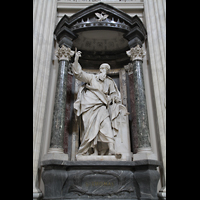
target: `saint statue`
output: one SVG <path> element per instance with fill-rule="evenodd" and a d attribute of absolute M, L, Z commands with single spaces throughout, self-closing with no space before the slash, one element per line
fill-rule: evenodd
<path fill-rule="evenodd" d="M 110 69 L 110 65 L 106 63 L 100 64 L 100 73 L 96 74 L 90 74 L 83 71 L 81 66 L 78 61 L 81 56 L 81 52 L 79 51 L 75 53 L 75 57 L 74 62 L 72 66 L 72 70 L 76 79 L 77 79 L 85 83 L 80 87 L 77 95 L 77 99 L 74 103 L 74 109 L 75 113 L 80 119 L 80 139 L 81 143 L 77 155 L 98 155 L 98 142 L 106 143 L 107 151 L 101 151 L 101 154 L 107 152 L 107 155 L 115 155 L 115 149 L 114 145 L 116 136 L 119 129 L 119 124 L 116 120 L 120 112 L 120 105 L 123 106 L 121 103 L 121 96 L 116 84 L 113 79 L 106 75 Z"/>

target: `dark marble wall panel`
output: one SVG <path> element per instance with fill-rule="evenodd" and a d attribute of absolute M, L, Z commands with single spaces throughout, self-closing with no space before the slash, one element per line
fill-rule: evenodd
<path fill-rule="evenodd" d="M 135 111 L 137 115 L 137 123 L 138 147 L 141 148 L 151 147 L 150 140 L 149 130 L 148 121 L 147 109 L 145 93 L 144 81 L 143 74 L 142 66 L 142 62 L 141 60 L 137 60 L 133 62 L 133 73 L 134 85 L 135 105 Z"/>
<path fill-rule="evenodd" d="M 128 75 L 129 83 L 128 93 L 129 93 L 130 112 L 130 118 L 131 118 L 130 122 L 131 130 L 131 136 L 132 140 L 133 152 L 134 154 L 137 153 L 138 144 L 137 127 L 137 122 L 135 106 L 135 102 L 134 97 L 135 99 L 134 92 L 134 85 L 133 74 L 129 74 L 131 75 Z"/>
<path fill-rule="evenodd" d="M 71 105 L 72 89 L 72 85 L 73 75 L 72 75 L 68 73 L 67 82 L 67 87 L 66 91 L 67 89 L 66 105 L 65 123 L 64 134 L 64 142 L 63 146 L 64 150 L 64 153 L 68 153 L 68 143 L 70 131 L 70 127 L 71 119 L 70 121 L 71 115 Z"/>
<path fill-rule="evenodd" d="M 61 60 L 59 63 L 58 75 L 56 89 L 55 99 L 53 117 L 52 130 L 51 137 L 50 148 L 63 148 L 63 143 L 64 127 L 65 115 L 66 95 L 67 69 L 69 61 Z"/>

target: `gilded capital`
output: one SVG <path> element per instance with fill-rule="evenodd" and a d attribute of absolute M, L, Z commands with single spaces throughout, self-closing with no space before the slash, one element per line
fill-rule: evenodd
<path fill-rule="evenodd" d="M 126 51 L 126 54 L 130 57 L 131 61 L 138 60 L 143 60 L 143 58 L 146 54 L 146 52 L 138 45 L 134 48 L 132 48 L 128 51 Z"/>
<path fill-rule="evenodd" d="M 67 46 L 62 45 L 60 49 L 59 47 L 58 50 L 56 52 L 56 56 L 58 57 L 59 61 L 61 60 L 65 60 L 69 61 L 74 54 L 74 50 L 73 52 L 70 48 L 65 47 Z"/>

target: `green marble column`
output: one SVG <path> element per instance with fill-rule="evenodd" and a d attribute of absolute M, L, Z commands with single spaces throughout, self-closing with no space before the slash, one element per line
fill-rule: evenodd
<path fill-rule="evenodd" d="M 146 101 L 145 92 L 143 75 L 142 68 L 142 61 L 140 60 L 134 60 L 133 63 L 133 77 L 135 81 L 134 83 L 135 99 L 136 111 L 137 121 L 137 126 L 138 140 L 138 144 L 139 142 L 138 148 L 149 147 L 151 146 L 150 141 L 149 130 L 148 123 L 148 119 Z"/>
<path fill-rule="evenodd" d="M 69 61 L 74 54 L 74 50 L 72 52 L 70 48 L 66 48 L 63 44 L 62 47 L 57 50 L 56 55 L 58 57 L 59 61 L 59 65 L 57 82 L 56 89 L 55 99 L 53 117 L 52 127 L 51 136 L 50 147 L 49 152 L 59 153 L 63 153 L 64 127 L 65 117 L 66 99 L 66 95 L 67 77 Z"/>
<path fill-rule="evenodd" d="M 129 57 L 131 57 L 133 69 L 132 68 L 133 72 L 134 86 L 133 84 L 134 89 L 135 103 L 135 107 L 137 122 L 138 144 L 138 150 L 151 148 L 150 138 L 148 122 L 147 108 L 146 103 L 145 91 L 143 74 L 142 65 L 142 59 L 145 55 L 146 54 L 143 50 L 138 44 L 135 48 L 131 48 L 130 50 L 126 52 Z"/>

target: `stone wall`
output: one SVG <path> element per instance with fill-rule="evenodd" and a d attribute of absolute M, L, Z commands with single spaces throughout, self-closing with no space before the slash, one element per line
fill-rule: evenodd
<path fill-rule="evenodd" d="M 57 23 L 65 13 L 69 16 L 82 9 L 97 2 L 87 1 L 83 2 L 47 0 L 34 0 L 33 3 L 33 191 L 36 196 L 40 194 L 40 190 L 43 190 L 43 184 L 41 180 L 40 173 L 41 168 L 39 163 L 41 158 L 48 150 L 50 142 L 53 110 L 57 75 L 58 61 L 54 54 L 58 46 L 54 39 L 53 32 Z M 147 106 L 152 147 L 153 151 L 157 156 L 159 160 L 163 162 L 163 167 L 160 172 L 161 174 L 161 185 L 157 187 L 165 186 L 166 178 L 165 176 L 166 172 L 166 115 L 166 86 L 165 88 L 166 80 L 166 4 L 165 0 L 158 1 L 148 0 L 140 1 L 135 1 L 119 2 L 115 1 L 108 1 L 109 4 L 123 10 L 123 11 L 132 16 L 137 14 L 144 24 L 147 30 L 147 35 L 148 39 L 145 43 L 144 48 L 147 52 L 146 58 L 144 56 L 143 69 L 146 92 Z"/>
<path fill-rule="evenodd" d="M 41 146 L 44 124 L 45 108 L 48 101 L 47 96 L 48 87 L 49 81 L 49 76 L 52 59 L 53 35 L 55 24 L 56 10 L 57 2 L 54 0 L 34 0 L 33 3 L 33 191 L 36 197 L 40 195 L 40 191 L 38 187 L 38 178 L 39 174 L 38 165 L 40 160 Z"/>

